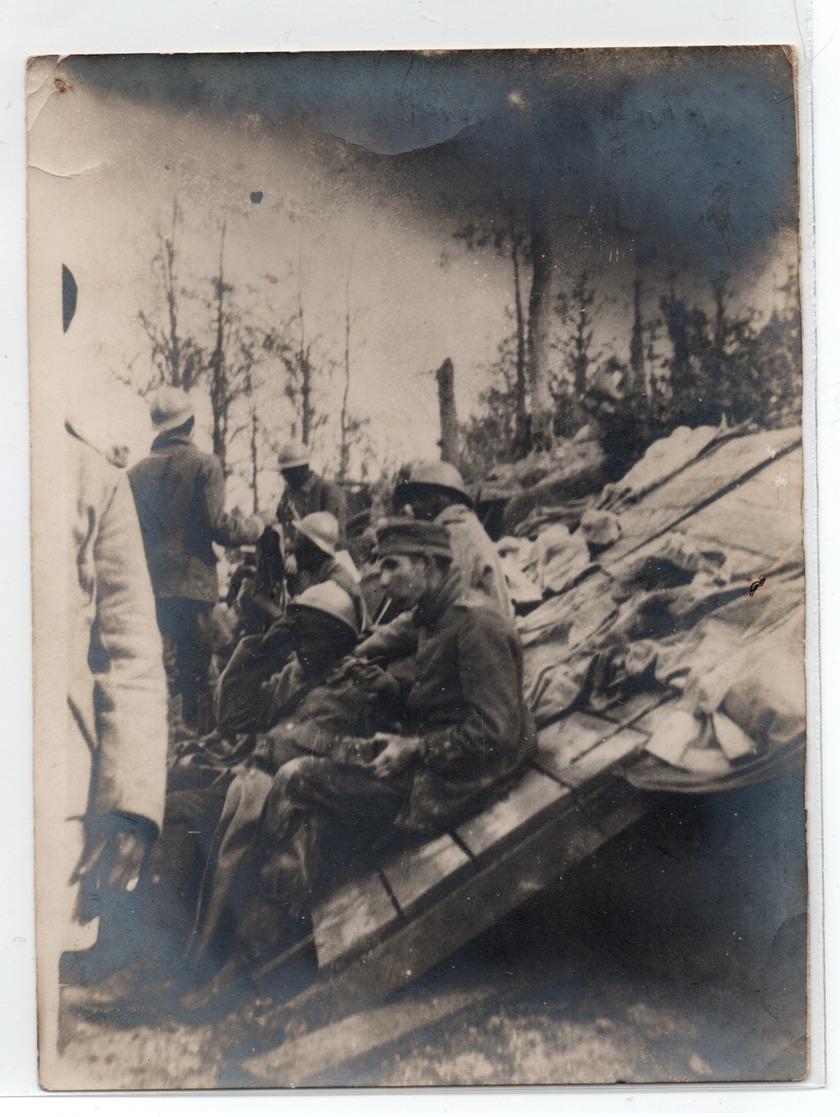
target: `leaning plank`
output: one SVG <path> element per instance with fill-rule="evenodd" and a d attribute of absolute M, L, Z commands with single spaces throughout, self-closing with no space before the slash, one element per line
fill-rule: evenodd
<path fill-rule="evenodd" d="M 400 918 L 398 912 L 377 872 L 368 871 L 355 878 L 351 884 L 335 889 L 323 900 L 313 905 L 312 918 L 316 951 L 320 967 L 328 966 L 349 955 L 365 949 L 374 939 L 379 938 Z"/>
<path fill-rule="evenodd" d="M 491 852 L 495 855 L 505 847 L 514 843 L 541 824 L 548 814 L 562 808 L 564 799 L 568 798 L 569 792 L 543 773 L 532 769 L 504 797 L 455 830 L 458 838 L 475 858 Z"/>
<path fill-rule="evenodd" d="M 350 1015 L 281 1044 L 272 1050 L 250 1059 L 242 1067 L 256 1084 L 297 1087 L 305 1084 L 311 1086 L 341 1086 L 354 1084 L 344 1080 L 335 1070 L 344 1063 L 368 1055 L 410 1035 L 416 1031 L 440 1024 L 453 1016 L 476 1008 L 498 993 L 497 987 L 485 985 L 473 989 L 427 998 L 416 997 L 407 1003 L 403 1000 Z"/>
<path fill-rule="evenodd" d="M 659 705 L 672 692 L 663 687 L 658 689 L 641 691 L 625 699 L 613 707 L 598 713 L 600 716 L 622 728 L 629 725 L 634 725 L 641 718 Z"/>
<path fill-rule="evenodd" d="M 631 788 L 622 789 L 622 807 L 596 823 L 597 805 L 592 801 L 585 811 L 571 794 L 543 826 L 440 899 L 427 913 L 399 927 L 332 979 L 333 994 L 351 1005 L 355 1000 L 382 997 L 405 985 L 561 876 L 648 809 L 648 799 Z M 615 788 L 602 790 L 605 801 L 614 802 Z"/>
<path fill-rule="evenodd" d="M 430 903 L 439 889 L 452 886 L 457 876 L 470 869 L 470 858 L 447 833 L 420 845 L 411 847 L 391 855 L 381 863 L 380 869 L 397 904 L 404 916 L 411 917 L 420 905 Z"/>

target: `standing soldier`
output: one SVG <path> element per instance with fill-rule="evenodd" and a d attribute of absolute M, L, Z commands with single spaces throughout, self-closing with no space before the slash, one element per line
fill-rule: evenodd
<path fill-rule="evenodd" d="M 278 454 L 278 464 L 285 483 L 285 488 L 277 509 L 277 519 L 283 530 L 290 557 L 294 547 L 294 521 L 299 521 L 316 512 L 330 512 L 339 523 L 339 542 L 343 547 L 346 527 L 347 513 L 346 497 L 339 485 L 320 476 L 310 468 L 310 450 L 302 443 L 291 439 L 281 447 Z M 294 573 L 293 563 L 286 568 L 289 573 Z"/>
<path fill-rule="evenodd" d="M 221 464 L 215 456 L 199 451 L 193 443 L 194 410 L 185 392 L 166 386 L 155 394 L 151 407 L 152 422 L 157 434 L 150 455 L 131 469 L 129 475 L 137 507 L 164 646 L 164 656 L 170 697 L 181 695 L 184 727 L 190 733 L 210 728 L 211 695 L 209 677 L 213 646 L 212 610 L 218 599 L 219 589 L 213 542 L 228 547 L 255 543 L 264 529 L 261 520 L 224 512 L 225 482 Z"/>

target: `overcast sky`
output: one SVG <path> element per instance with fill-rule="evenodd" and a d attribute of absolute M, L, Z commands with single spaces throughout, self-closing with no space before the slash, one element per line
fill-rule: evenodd
<path fill-rule="evenodd" d="M 468 220 L 498 217 L 501 199 L 520 211 L 537 195 L 548 204 L 558 235 L 560 270 L 588 267 L 612 301 L 599 327 L 612 336 L 625 333 L 629 290 L 637 258 L 644 258 L 651 301 L 668 274 L 676 274 L 681 288 L 702 298 L 711 275 L 726 273 L 752 303 L 763 303 L 796 245 L 796 141 L 792 73 L 782 50 L 655 52 L 231 56 L 80 58 L 35 64 L 29 78 L 31 236 L 49 239 L 80 285 L 77 317 L 56 353 L 64 369 L 98 379 L 131 366 L 141 373 L 149 367 L 148 344 L 136 314 L 163 314 L 151 263 L 161 231 L 170 231 L 175 200 L 183 215 L 178 235 L 180 279 L 200 291 L 218 264 L 222 223 L 226 223 L 225 272 L 252 321 L 282 322 L 294 307 L 299 273 L 308 328 L 326 354 L 342 359 L 346 282 L 354 316 L 352 409 L 370 417 L 370 432 L 381 459 L 434 455 L 439 423 L 432 371 L 451 356 L 461 416 L 473 409 L 503 334 L 512 294 L 510 263 L 489 251 L 471 254 L 452 234 Z M 341 381 L 323 403 L 335 413 Z"/>

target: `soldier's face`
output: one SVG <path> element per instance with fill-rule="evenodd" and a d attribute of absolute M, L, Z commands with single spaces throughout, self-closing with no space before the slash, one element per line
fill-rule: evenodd
<path fill-rule="evenodd" d="M 309 675 L 317 672 L 330 663 L 336 658 L 335 641 L 332 634 L 324 626 L 320 626 L 315 622 L 305 621 L 296 625 L 294 632 L 294 642 L 298 657 L 305 674 Z"/>
<path fill-rule="evenodd" d="M 309 466 L 303 465 L 280 470 L 286 485 L 293 489 L 299 488 L 307 479 L 309 472 Z"/>
<path fill-rule="evenodd" d="M 421 556 L 397 555 L 389 555 L 381 560 L 380 571 L 380 585 L 400 609 L 408 609 L 416 605 L 428 587 L 428 562 Z"/>

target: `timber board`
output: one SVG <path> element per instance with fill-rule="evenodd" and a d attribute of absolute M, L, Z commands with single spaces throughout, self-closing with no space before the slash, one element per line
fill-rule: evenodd
<path fill-rule="evenodd" d="M 540 767 L 556 774 L 555 769 L 566 767 L 574 762 L 577 758 L 604 741 L 614 732 L 616 727 L 614 723 L 608 722 L 584 712 L 576 711 L 538 731 L 538 750 L 536 762 Z"/>
<path fill-rule="evenodd" d="M 621 791 L 621 805 L 596 824 L 592 819 L 596 804 L 592 803 L 585 812 L 578 803 L 550 817 L 546 824 L 479 870 L 475 876 L 447 893 L 423 915 L 399 926 L 333 978 L 334 993 L 346 1003 L 385 996 L 411 981 L 549 885 L 648 810 L 649 799 L 625 784 Z M 600 793 L 613 802 L 615 789 L 602 788 Z"/>
<path fill-rule="evenodd" d="M 550 771 L 567 786 L 577 791 L 588 790 L 588 786 L 607 779 L 615 766 L 635 756 L 640 750 L 647 739 L 646 735 L 631 728 L 620 728 L 604 742 L 577 759 L 573 763 Z"/>
<path fill-rule="evenodd" d="M 667 695 L 672 693 L 665 687 L 657 690 L 647 690 L 641 691 L 625 699 L 619 704 L 603 711 L 599 711 L 599 716 L 622 728 L 636 723 L 641 718 L 660 704 Z"/>
<path fill-rule="evenodd" d="M 313 905 L 312 916 L 315 944 L 319 966 L 323 968 L 339 959 L 363 950 L 374 939 L 380 937 L 399 920 L 399 913 L 377 872 L 371 870 L 353 878 L 351 882 L 334 890 L 324 899 Z"/>
<path fill-rule="evenodd" d="M 475 859 L 489 853 L 496 854 L 501 848 L 516 842 L 543 822 L 547 816 L 562 808 L 570 792 L 548 776 L 531 768 L 520 781 L 503 797 L 455 830 L 458 839 Z"/>
<path fill-rule="evenodd" d="M 456 877 L 468 870 L 471 863 L 468 855 L 455 843 L 450 835 L 444 834 L 419 846 L 414 846 L 390 855 L 379 867 L 402 914 L 410 918 L 421 904 L 427 905 L 441 887 L 450 887 L 454 882 Z"/>

